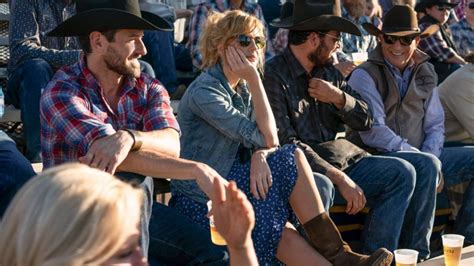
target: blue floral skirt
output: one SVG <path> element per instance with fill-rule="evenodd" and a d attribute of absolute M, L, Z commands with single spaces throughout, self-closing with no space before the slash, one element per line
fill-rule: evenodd
<path fill-rule="evenodd" d="M 250 173 L 250 162 L 242 163 L 238 161 L 234 162 L 229 174 L 226 179 L 235 181 L 237 185 L 247 196 L 253 207 L 255 212 L 256 222 L 255 227 L 252 233 L 252 237 L 257 255 L 260 265 L 266 265 L 270 264 L 275 260 L 275 256 L 284 226 L 289 219 L 293 220 L 294 216 L 289 205 L 289 197 L 296 183 L 297 175 L 297 171 L 294 154 L 297 145 L 285 145 L 267 158 L 268 163 L 272 172 L 273 184 L 270 188 L 265 200 L 258 200 L 254 198 L 250 191 L 250 185 L 249 181 Z M 169 205 L 175 208 L 192 219 L 205 228 L 209 229 L 209 221 L 207 217 L 207 208 L 205 204 L 199 203 L 175 191 Z"/>

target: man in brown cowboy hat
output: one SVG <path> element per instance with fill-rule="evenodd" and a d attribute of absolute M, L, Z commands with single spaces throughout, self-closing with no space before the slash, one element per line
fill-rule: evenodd
<path fill-rule="evenodd" d="M 428 54 L 431 58 L 430 62 L 434 65 L 436 73 L 438 74 L 438 84 L 442 82 L 448 76 L 462 65 L 466 63 L 464 59 L 460 56 L 453 39 L 447 23 L 449 16 L 450 10 L 458 4 L 456 3 L 452 3 L 448 0 L 423 0 L 416 4 L 415 11 L 424 13 L 426 15 L 420 19 L 419 24 L 421 31 L 432 25 L 439 25 L 439 31 L 427 38 L 422 39 L 419 44 L 419 49 Z"/>
<path fill-rule="evenodd" d="M 140 11 L 138 0 L 76 0 L 76 14 L 49 32 L 49 36 L 79 36 L 84 55 L 77 63 L 59 70 L 45 90 L 41 99 L 42 150 L 45 168 L 68 162 L 77 161 L 114 174 L 125 180 L 136 180 L 145 191 L 145 203 L 143 207 L 141 245 L 146 255 L 148 233 L 150 228 L 150 258 L 173 264 L 191 264 L 202 262 L 224 265 L 228 263 L 227 253 L 212 244 L 209 238 L 209 233 L 178 212 L 161 204 L 155 204 L 149 228 L 147 223 L 152 213 L 153 183 L 149 176 L 196 180 L 202 189 L 212 198 L 212 184 L 216 178 L 228 183 L 206 164 L 179 159 L 179 127 L 171 109 L 169 97 L 161 83 L 140 71 L 138 59 L 146 53 L 142 38 L 145 30 L 171 30 L 171 25 L 159 16 Z"/>
<path fill-rule="evenodd" d="M 398 159 L 370 156 L 362 158 L 348 167 L 342 167 L 334 161 L 334 166 L 330 164 L 333 156 L 322 157 L 317 153 L 322 144 L 335 143 L 336 133 L 344 129 L 345 125 L 356 130 L 368 130 L 372 123 L 372 117 L 365 102 L 346 84 L 342 75 L 333 65 L 330 58 L 337 48 L 340 40 L 340 31 L 359 35 L 360 31 L 353 23 L 336 15 L 341 11 L 337 1 L 324 1 L 296 0 L 293 13 L 289 18 L 273 20 L 272 24 L 277 27 L 289 29 L 289 44 L 282 54 L 271 59 L 265 66 L 265 76 L 263 82 L 277 123 L 279 140 L 283 144 L 293 143 L 303 150 L 313 171 L 327 176 L 338 189 L 339 194 L 336 200 L 343 204 L 347 201 L 346 213 L 355 214 L 362 210 L 368 200 L 371 209 L 364 228 L 362 252 L 369 254 L 384 246 L 392 251 L 398 247 L 398 240 L 404 217 L 414 186 L 415 173 L 412 167 Z M 351 161 L 357 159 L 351 156 L 352 152 L 336 146 L 335 152 Z M 348 142 L 346 146 L 356 153 L 359 148 Z"/>
<path fill-rule="evenodd" d="M 413 166 L 416 171 L 416 183 L 411 202 L 405 217 L 405 225 L 409 225 L 406 219 L 410 217 L 416 217 L 415 223 L 406 228 L 407 235 L 402 234 L 399 247 L 406 247 L 418 250 L 420 260 L 429 257 L 429 240 L 432 228 L 437 184 L 439 192 L 443 182 L 438 176 L 442 171 L 447 187 L 470 181 L 469 192 L 465 194 L 464 206 L 458 218 L 456 230 L 468 239 L 473 240 L 474 212 L 472 204 L 474 187 L 472 180 L 474 169 L 474 147 L 443 148 L 444 138 L 444 116 L 437 89 L 437 76 L 432 65 L 428 61 L 430 57 L 416 48 L 420 39 L 437 31 L 437 26 L 432 26 L 423 31 L 419 29 L 414 10 L 407 6 L 398 5 L 391 9 L 385 16 L 381 30 L 370 24 L 363 25 L 368 32 L 378 37 L 379 43 L 377 49 L 370 53 L 368 61 L 357 68 L 352 74 L 348 83 L 368 102 L 374 117 L 374 126 L 368 131 L 353 132 L 350 137 L 352 141 L 362 147 L 381 155 L 401 158 Z"/>

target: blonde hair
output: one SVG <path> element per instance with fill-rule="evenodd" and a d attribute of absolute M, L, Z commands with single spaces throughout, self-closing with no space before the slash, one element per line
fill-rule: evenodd
<path fill-rule="evenodd" d="M 202 63 L 201 68 L 204 69 L 213 66 L 219 62 L 219 55 L 218 50 L 220 45 L 227 47 L 235 37 L 241 34 L 249 34 L 257 29 L 262 36 L 265 37 L 265 28 L 261 21 L 257 18 L 239 10 L 235 10 L 231 11 L 227 11 L 223 13 L 215 12 L 209 15 L 206 22 L 199 41 L 199 46 L 202 56 Z M 259 48 L 259 62 L 258 67 L 262 70 L 264 59 L 264 50 Z"/>
<path fill-rule="evenodd" d="M 27 265 L 32 266 L 39 265 L 56 266 L 69 265 L 100 264 L 110 258 L 122 248 L 128 236 L 124 232 L 124 228 L 136 227 L 139 220 L 143 194 L 142 190 L 125 183 L 107 173 L 76 163 L 63 165 L 48 170 L 30 180 L 16 195 L 6 212 L 0 227 L 0 265 L 10 266 Z"/>

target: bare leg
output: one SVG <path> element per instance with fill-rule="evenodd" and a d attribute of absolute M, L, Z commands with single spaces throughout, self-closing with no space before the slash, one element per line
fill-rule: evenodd
<path fill-rule="evenodd" d="M 335 266 L 343 265 L 374 266 L 384 266 L 388 265 L 392 262 L 393 256 L 389 251 L 383 248 L 377 250 L 370 256 L 354 253 L 346 242 L 344 242 L 336 226 L 325 212 L 320 196 L 315 183 L 311 169 L 304 155 L 298 148 L 295 152 L 295 159 L 297 167 L 297 180 L 290 197 L 289 201 L 293 210 L 300 221 L 314 248 Z"/>
<path fill-rule="evenodd" d="M 294 228 L 291 224 L 287 223 L 283 231 L 278 247 L 276 257 L 285 264 L 289 266 L 296 265 L 312 265 L 329 266 L 332 264 L 328 261 L 311 246 Z"/>
<path fill-rule="evenodd" d="M 294 188 L 289 200 L 293 210 L 302 224 L 304 224 L 308 221 L 324 212 L 325 212 L 323 204 L 314 180 L 312 171 L 308 163 L 304 154 L 301 150 L 297 149 L 295 152 L 295 159 L 297 166 L 298 177 Z"/>

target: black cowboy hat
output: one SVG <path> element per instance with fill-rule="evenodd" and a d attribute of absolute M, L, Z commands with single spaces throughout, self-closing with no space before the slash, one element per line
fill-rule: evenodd
<path fill-rule="evenodd" d="M 363 23 L 362 26 L 369 34 L 377 36 L 381 34 L 391 35 L 398 36 L 414 36 L 427 37 L 435 33 L 439 30 L 439 26 L 435 25 L 430 26 L 422 32 L 421 31 L 418 26 L 418 23 L 415 11 L 411 7 L 407 5 L 396 5 L 388 11 L 384 17 L 381 30 L 374 25 L 370 23 Z"/>
<path fill-rule="evenodd" d="M 460 2 L 453 3 L 449 0 L 422 0 L 418 2 L 415 7 L 415 11 L 420 12 L 425 12 L 425 8 L 436 5 L 443 6 L 448 6 L 452 8 L 458 5 L 459 3 Z"/>
<path fill-rule="evenodd" d="M 361 33 L 358 27 L 350 21 L 344 18 L 340 17 L 340 9 L 339 0 L 295 0 L 292 14 L 286 17 L 280 16 L 269 24 L 275 27 L 298 31 L 308 31 L 315 30 L 330 31 L 332 30 L 361 36 Z"/>
<path fill-rule="evenodd" d="M 93 31 L 103 31 L 119 29 L 161 30 L 168 31 L 172 31 L 172 25 L 162 18 L 154 14 L 140 10 L 138 0 L 76 0 L 76 14 L 63 22 L 47 34 L 49 36 L 63 37 L 68 36 L 78 36 L 85 35 Z"/>
<path fill-rule="evenodd" d="M 280 21 L 292 16 L 294 7 L 294 2 L 292 1 L 287 1 L 282 5 L 280 13 L 280 17 L 273 20 L 270 24 L 280 23 Z"/>

